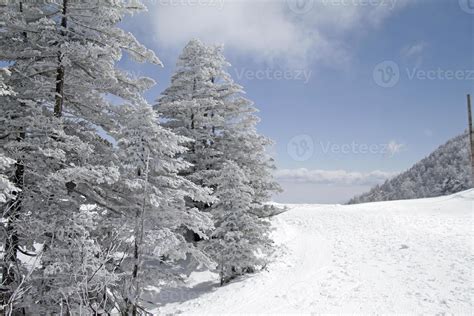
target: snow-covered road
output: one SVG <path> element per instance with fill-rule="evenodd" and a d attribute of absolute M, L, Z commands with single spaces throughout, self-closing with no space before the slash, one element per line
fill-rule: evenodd
<path fill-rule="evenodd" d="M 262 314 L 285 313 L 405 313 L 428 314 L 447 313 L 472 315 L 474 296 L 474 267 L 473 240 L 474 189 L 456 195 L 432 199 L 375 203 L 351 206 L 329 205 L 290 205 L 290 210 L 274 219 L 276 241 L 279 246 L 276 260 L 268 265 L 268 270 L 220 288 L 213 287 L 191 300 L 169 304 L 154 311 L 158 313 L 213 314 L 254 313 Z"/>

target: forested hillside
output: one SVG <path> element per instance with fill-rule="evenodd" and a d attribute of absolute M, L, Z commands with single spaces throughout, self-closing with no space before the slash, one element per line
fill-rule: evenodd
<path fill-rule="evenodd" d="M 450 140 L 421 161 L 417 163 L 407 171 L 373 188 L 369 192 L 356 197 L 349 201 L 349 204 L 353 204 L 369 202 L 433 197 L 451 194 L 468 189 L 472 187 L 470 176 L 471 172 L 469 153 L 469 141 L 468 134 L 465 133 Z"/>

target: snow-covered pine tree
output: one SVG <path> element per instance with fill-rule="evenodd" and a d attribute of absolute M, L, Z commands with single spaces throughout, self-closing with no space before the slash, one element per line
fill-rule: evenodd
<path fill-rule="evenodd" d="M 223 107 L 218 98 L 216 80 L 223 76 L 221 71 L 226 61 L 215 59 L 214 47 L 208 47 L 198 40 L 192 40 L 185 47 L 177 62 L 177 69 L 171 80 L 171 86 L 166 89 L 158 101 L 156 108 L 161 117 L 165 119 L 163 124 L 178 134 L 193 140 L 187 144 L 188 152 L 183 156 L 186 161 L 193 165 L 182 173 L 195 183 L 202 185 L 209 176 L 210 171 L 218 169 L 219 158 L 221 154 L 215 150 L 215 139 L 223 124 L 222 111 Z M 205 209 L 208 206 L 194 203 Z"/>
<path fill-rule="evenodd" d="M 0 152 L 0 203 L 4 203 L 10 200 L 14 199 L 18 191 L 18 189 L 8 178 L 4 173 L 9 167 L 15 163 L 13 159 L 6 157 L 3 152 Z M 5 78 L 9 77 L 10 73 L 7 68 L 0 68 L 0 97 L 3 96 L 13 95 L 15 94 L 10 87 L 5 84 Z M 1 240 L 5 240 L 2 237 Z"/>
<path fill-rule="evenodd" d="M 0 204 L 6 203 L 8 200 L 12 200 L 18 192 L 18 188 L 13 184 L 4 172 L 11 166 L 16 162 L 12 159 L 5 156 L 2 149 L 0 153 Z M 10 76 L 10 72 L 5 68 L 0 68 L 0 97 L 5 96 L 15 95 L 15 92 L 5 83 L 6 79 Z M 1 240 L 5 240 L 3 235 L 0 239 Z"/>
<path fill-rule="evenodd" d="M 273 194 L 282 191 L 279 185 L 273 178 L 272 173 L 275 168 L 273 159 L 266 152 L 267 148 L 272 145 L 272 141 L 266 137 L 257 133 L 257 125 L 260 120 L 255 114 L 259 111 L 254 107 L 253 102 L 242 96 L 245 94 L 242 87 L 234 83 L 229 78 L 225 89 L 220 89 L 221 93 L 220 97 L 224 106 L 224 125 L 222 129 L 222 133 L 216 140 L 216 149 L 221 152 L 224 160 L 231 160 L 236 162 L 239 167 L 243 170 L 254 192 L 252 201 L 251 212 L 261 218 L 270 216 L 280 211 L 274 206 L 267 204 Z"/>
<path fill-rule="evenodd" d="M 187 177 L 196 183 L 208 186 L 219 192 L 219 182 L 214 179 L 232 175 L 223 173 L 223 165 L 232 161 L 243 172 L 252 191 L 250 205 L 244 210 L 254 221 L 260 232 L 248 239 L 253 243 L 248 247 L 266 252 L 270 251 L 270 240 L 268 236 L 269 225 L 260 225 L 261 219 L 267 217 L 277 210 L 266 204 L 272 193 L 281 190 L 272 177 L 273 162 L 266 153 L 266 147 L 272 142 L 257 133 L 256 126 L 259 120 L 255 114 L 256 110 L 251 101 L 243 98 L 243 88 L 234 82 L 225 69 L 231 65 L 225 60 L 221 46 L 207 46 L 198 40 L 192 40 L 187 44 L 178 60 L 176 73 L 172 77 L 171 86 L 165 90 L 156 107 L 157 110 L 165 120 L 167 126 L 177 133 L 193 139 L 194 143 L 189 143 L 190 153 L 184 158 L 194 166 L 187 171 Z M 249 271 L 256 265 L 248 266 Z M 243 261 L 250 262 L 243 257 Z M 215 222 L 217 229 L 219 224 Z"/>
<path fill-rule="evenodd" d="M 206 234 L 212 227 L 212 222 L 208 214 L 187 206 L 185 202 L 187 198 L 204 203 L 212 203 L 211 192 L 178 175 L 179 171 L 190 166 L 176 155 L 183 153 L 186 149 L 182 144 L 188 139 L 176 135 L 158 125 L 158 117 L 151 107 L 143 100 L 141 104 L 134 106 L 124 105 L 119 108 L 119 116 L 123 123 L 120 130 L 113 134 L 118 140 L 119 155 L 123 168 L 121 172 L 124 178 L 120 186 L 120 191 L 127 195 L 130 204 L 125 211 L 130 219 L 121 231 L 121 239 L 131 242 L 131 246 L 125 245 L 124 251 L 128 251 L 120 261 L 120 269 L 125 274 L 115 291 L 123 298 L 120 309 L 123 314 L 136 314 L 141 308 L 141 293 L 147 285 L 165 285 L 176 277 L 169 273 L 169 267 L 176 259 L 183 259 L 190 253 L 199 262 L 209 264 L 209 260 L 198 249 L 184 239 L 181 229 L 186 228 L 195 232 L 202 238 L 207 238 Z"/>
<path fill-rule="evenodd" d="M 49 314 L 74 313 L 100 313 L 107 310 L 109 300 L 108 289 L 115 281 L 117 272 L 106 268 L 106 264 L 113 256 L 113 248 L 103 244 L 99 232 L 113 233 L 113 229 L 102 226 L 103 222 L 120 222 L 124 215 L 123 209 L 129 206 L 129 200 L 115 190 L 114 184 L 123 179 L 120 162 L 114 148 L 96 133 L 98 127 L 109 133 L 119 129 L 115 108 L 105 96 L 114 95 L 136 105 L 143 91 L 154 83 L 147 78 L 134 78 L 114 66 L 124 52 L 138 62 L 161 63 L 154 53 L 138 43 L 132 34 L 123 31 L 116 25 L 125 14 L 132 14 L 145 8 L 139 1 L 102 1 L 91 3 L 84 1 L 56 0 L 52 1 L 10 1 L 0 7 L 0 60 L 12 63 L 8 83 L 15 90 L 16 95 L 1 95 L 1 143 L 8 156 L 16 160 L 15 169 L 11 171 L 13 182 L 21 190 L 16 199 L 8 201 L 3 212 L 6 231 L 2 281 L 3 305 L 10 312 Z M 38 268 L 28 271 L 18 259 L 18 251 L 37 257 Z M 85 204 L 97 205 L 95 210 L 85 210 L 80 207 Z"/>
<path fill-rule="evenodd" d="M 263 266 L 264 262 L 261 251 L 261 244 L 254 241 L 261 240 L 261 234 L 267 230 L 267 222 L 255 216 L 250 213 L 254 192 L 250 185 L 248 180 L 241 168 L 234 162 L 230 161 L 223 164 L 223 167 L 219 174 L 210 181 L 216 186 L 215 196 L 219 200 L 211 206 L 211 210 L 216 228 L 212 233 L 210 240 L 204 244 L 205 251 L 211 255 L 218 265 L 218 269 L 220 276 L 221 286 L 236 276 L 246 272 L 249 267 Z"/>

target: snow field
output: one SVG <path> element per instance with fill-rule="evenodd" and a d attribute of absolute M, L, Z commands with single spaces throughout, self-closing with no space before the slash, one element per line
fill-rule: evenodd
<path fill-rule="evenodd" d="M 470 316 L 473 312 L 474 289 L 473 276 L 474 259 L 473 240 L 474 189 L 450 196 L 430 199 L 373 203 L 349 206 L 333 205 L 290 205 L 290 210 L 274 219 L 274 238 L 278 246 L 275 260 L 267 266 L 267 270 L 234 282 L 222 288 L 209 285 L 208 290 L 188 302 L 176 302 L 155 310 L 156 313 L 213 314 L 299 314 L 326 313 L 362 313 L 366 314 L 395 313 L 435 314 L 446 313 Z"/>

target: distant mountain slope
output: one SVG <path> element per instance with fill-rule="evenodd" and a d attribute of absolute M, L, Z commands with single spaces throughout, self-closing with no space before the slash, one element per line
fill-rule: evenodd
<path fill-rule="evenodd" d="M 445 144 L 441 146 L 430 155 L 414 165 L 411 169 L 387 181 L 382 185 L 378 185 L 366 193 L 355 197 L 348 204 L 353 204 L 369 202 L 434 197 L 456 193 L 471 188 L 471 175 L 469 141 L 468 133 L 465 133 L 450 140 Z"/>

